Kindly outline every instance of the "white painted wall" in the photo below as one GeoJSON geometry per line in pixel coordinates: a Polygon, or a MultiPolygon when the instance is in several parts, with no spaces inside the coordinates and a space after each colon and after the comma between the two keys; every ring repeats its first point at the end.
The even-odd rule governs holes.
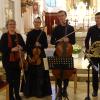
{"type": "Polygon", "coordinates": [[[100,12],[100,0],[97,0],[97,11],[100,12]]]}
{"type": "MultiPolygon", "coordinates": [[[[17,24],[16,28],[17,27],[18,32],[22,32],[23,28],[22,20],[21,13],[21,0],[11,0],[14,1],[14,16],[17,24]]],[[[0,29],[4,28],[6,23],[6,16],[5,9],[6,9],[8,5],[8,1],[10,0],[0,0],[0,29]]]]}
{"type": "Polygon", "coordinates": [[[29,31],[31,27],[32,28],[33,28],[33,24],[32,19],[33,16],[32,15],[33,11],[32,13],[32,7],[28,7],[26,10],[28,11],[23,14],[24,23],[24,27],[25,31],[29,31]]]}
{"type": "Polygon", "coordinates": [[[19,32],[20,32],[24,29],[22,29],[22,24],[21,11],[21,0],[11,0],[14,1],[14,7],[15,5],[14,12],[15,18],[17,26],[16,27],[19,32]]]}
{"type": "Polygon", "coordinates": [[[4,28],[5,26],[5,5],[4,7],[5,3],[5,0],[0,0],[0,29],[4,28]]]}

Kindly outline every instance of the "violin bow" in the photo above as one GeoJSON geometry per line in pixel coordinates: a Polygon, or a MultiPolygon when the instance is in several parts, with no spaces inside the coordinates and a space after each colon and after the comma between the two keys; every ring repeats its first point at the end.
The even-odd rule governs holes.
{"type": "Polygon", "coordinates": [[[42,20],[43,30],[43,32],[42,30],[41,31],[38,37],[37,38],[36,42],[38,42],[40,38],[40,36],[42,35],[42,31],[43,33],[45,26],[45,23],[42,15],[42,20]]]}
{"type": "Polygon", "coordinates": [[[61,40],[62,40],[66,37],[70,36],[71,35],[75,32],[80,30],[81,29],[76,29],[78,30],[73,31],[70,33],[61,38],[56,41],[56,43],[61,40]]]}

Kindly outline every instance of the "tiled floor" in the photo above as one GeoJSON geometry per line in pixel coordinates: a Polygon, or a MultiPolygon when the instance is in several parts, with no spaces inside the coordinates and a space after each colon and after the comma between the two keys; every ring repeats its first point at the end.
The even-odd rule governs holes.
{"type": "MultiPolygon", "coordinates": [[[[70,82],[69,85],[68,90],[68,94],[69,100],[84,100],[87,95],[87,87],[86,83],[82,82],[78,82],[77,92],[78,93],[74,94],[73,86],[73,82],[70,82]]],[[[23,99],[21,100],[55,100],[55,90],[54,92],[55,88],[54,90],[54,84],[52,84],[52,89],[53,93],[51,97],[50,96],[48,97],[37,99],[39,98],[33,98],[35,97],[27,99],[22,96],[23,99]]],[[[92,93],[92,84],[90,84],[90,94],[91,100],[100,100],[100,88],[99,90],[98,97],[94,98],[93,99],[91,95],[92,93]]],[[[0,100],[5,100],[5,91],[4,91],[0,93],[0,100]]],[[[22,95],[22,94],[21,93],[21,95],[22,95]]]]}

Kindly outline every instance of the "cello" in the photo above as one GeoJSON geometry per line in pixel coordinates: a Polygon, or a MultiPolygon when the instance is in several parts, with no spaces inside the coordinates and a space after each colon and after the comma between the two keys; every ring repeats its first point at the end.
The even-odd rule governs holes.
{"type": "MultiPolygon", "coordinates": [[[[56,57],[72,57],[73,48],[72,44],[68,41],[65,42],[64,39],[74,33],[76,31],[74,31],[68,34],[56,41],[57,44],[56,47],[54,55],[56,57]],[[61,42],[61,40],[62,40],[62,41],[61,42]],[[59,43],[59,41],[60,41],[60,42],[59,43]]],[[[54,69],[53,71],[52,69],[52,72],[56,79],[61,79],[62,80],[68,78],[68,79],[72,76],[73,72],[73,71],[76,72],[76,70],[71,71],[73,70],[62,70],[62,71],[58,69],[54,69]],[[64,75],[61,75],[62,74],[64,75]],[[64,77],[61,77],[62,76],[64,77]]],[[[67,66],[66,65],[66,67],[67,67],[67,66]]]]}

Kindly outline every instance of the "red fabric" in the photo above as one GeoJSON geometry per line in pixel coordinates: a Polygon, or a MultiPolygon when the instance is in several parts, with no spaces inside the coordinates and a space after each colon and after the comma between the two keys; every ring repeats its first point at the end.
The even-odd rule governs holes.
{"type": "Polygon", "coordinates": [[[12,48],[12,42],[11,37],[8,31],[8,48],[12,48]]]}
{"type": "Polygon", "coordinates": [[[59,21],[57,17],[57,13],[50,13],[46,12],[45,15],[45,23],[47,27],[47,31],[48,35],[51,35],[52,33],[54,22],[55,19],[55,24],[59,24],[59,21]]]}
{"type": "MultiPolygon", "coordinates": [[[[20,60],[19,59],[19,53],[17,52],[10,52],[9,61],[12,62],[20,60]]],[[[11,36],[8,31],[8,48],[10,48],[11,50],[12,46],[12,41],[11,36]]],[[[16,33],[16,38],[18,42],[18,40],[17,35],[16,33]]],[[[16,44],[17,44],[17,43],[16,42],[16,44]]]]}

